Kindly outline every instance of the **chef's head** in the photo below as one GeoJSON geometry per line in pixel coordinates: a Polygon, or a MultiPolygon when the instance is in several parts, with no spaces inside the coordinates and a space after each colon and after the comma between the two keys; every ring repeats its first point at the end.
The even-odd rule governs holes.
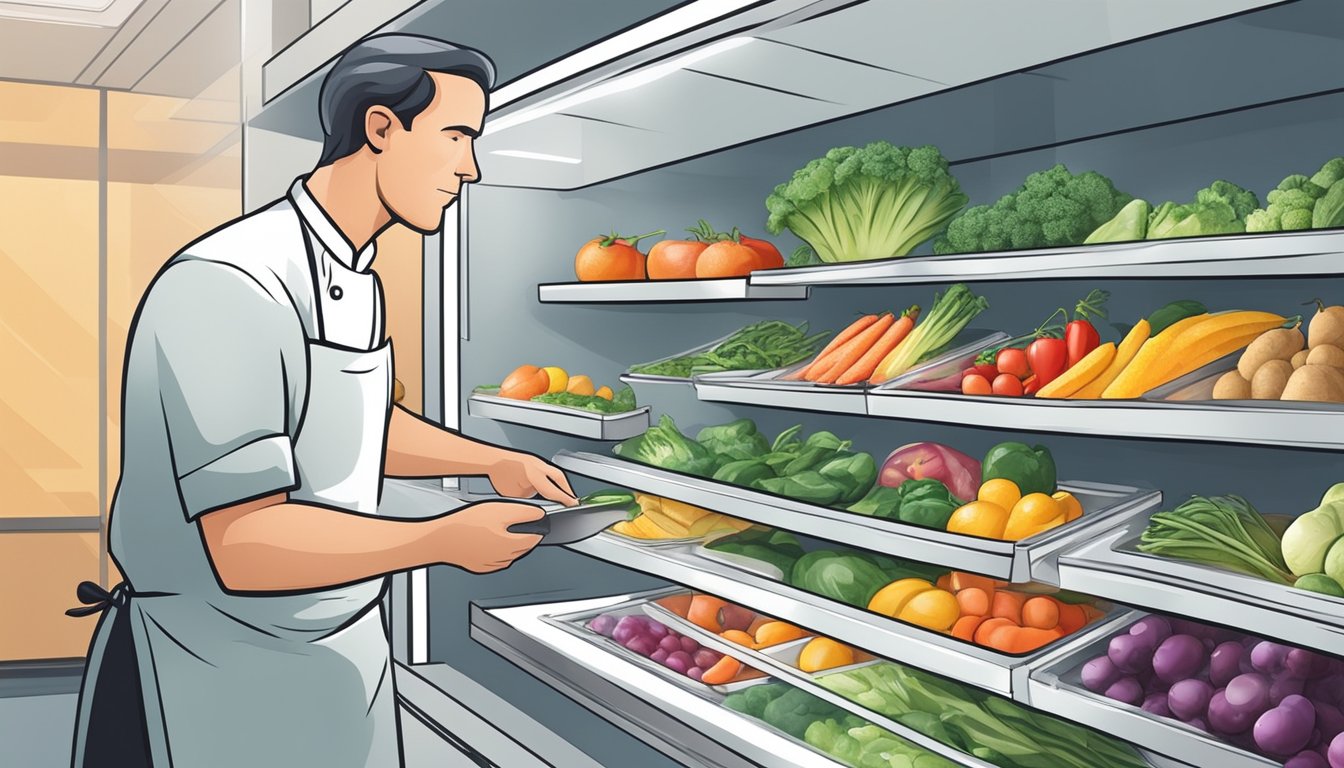
{"type": "Polygon", "coordinates": [[[445,208],[456,199],[463,185],[480,179],[473,142],[481,131],[495,72],[492,61],[479,51],[420,36],[390,34],[369,37],[346,51],[336,62],[322,84],[319,109],[325,139],[319,167],[356,158],[372,167],[383,203],[396,218],[423,233],[438,231],[445,208]]]}

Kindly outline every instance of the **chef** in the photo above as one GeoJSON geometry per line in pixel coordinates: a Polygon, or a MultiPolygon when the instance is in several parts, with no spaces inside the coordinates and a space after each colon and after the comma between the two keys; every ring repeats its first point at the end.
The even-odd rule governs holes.
{"type": "Polygon", "coordinates": [[[84,680],[73,752],[74,766],[379,767],[401,764],[392,668],[381,602],[391,573],[447,563],[477,573],[500,570],[532,549],[540,537],[507,529],[542,516],[537,505],[518,502],[481,503],[425,521],[388,520],[377,515],[382,476],[486,475],[501,494],[576,503],[561,471],[534,456],[473,441],[391,405],[393,346],[385,337],[386,307],[374,264],[376,235],[397,222],[426,234],[438,231],[445,211],[479,175],[472,142],[480,135],[494,73],[492,62],[477,51],[422,37],[387,35],[367,39],[343,53],[326,77],[319,97],[324,146],[317,169],[295,181],[285,197],[186,246],[162,268],[142,300],[131,332],[123,379],[122,467],[110,517],[110,551],[126,581],[110,592],[82,583],[78,614],[102,611],[84,680]]]}

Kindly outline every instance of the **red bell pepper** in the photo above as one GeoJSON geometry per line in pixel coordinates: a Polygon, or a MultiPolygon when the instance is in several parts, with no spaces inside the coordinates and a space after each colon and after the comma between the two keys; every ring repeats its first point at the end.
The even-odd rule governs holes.
{"type": "Polygon", "coordinates": [[[1106,311],[1104,305],[1109,296],[1108,292],[1095,289],[1076,304],[1074,312],[1075,319],[1066,325],[1065,338],[1067,350],[1067,367],[1071,367],[1100,345],[1100,337],[1095,327],[1090,321],[1090,317],[1106,318],[1106,311]]]}

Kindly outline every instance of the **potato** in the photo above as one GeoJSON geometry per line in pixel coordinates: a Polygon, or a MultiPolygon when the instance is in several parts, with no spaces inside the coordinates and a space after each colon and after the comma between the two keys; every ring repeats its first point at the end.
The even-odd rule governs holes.
{"type": "Polygon", "coordinates": [[[1263,364],[1255,373],[1250,385],[1252,399],[1278,400],[1282,394],[1294,370],[1290,362],[1283,360],[1272,360],[1263,364]]]}
{"type": "Polygon", "coordinates": [[[1319,310],[1311,319],[1309,323],[1308,335],[1310,349],[1323,345],[1331,345],[1344,348],[1344,307],[1338,306],[1326,307],[1319,304],[1319,310]]]}
{"type": "Polygon", "coordinates": [[[1289,361],[1295,353],[1303,349],[1305,343],[1302,333],[1295,328],[1289,329],[1281,328],[1265,332],[1258,337],[1246,348],[1238,362],[1238,370],[1244,379],[1251,380],[1262,365],[1271,360],[1289,361]]]}
{"type": "Polygon", "coordinates": [[[1307,359],[1310,353],[1309,350],[1305,350],[1300,351],[1293,356],[1291,363],[1294,369],[1300,368],[1307,363],[1307,359]]]}
{"type": "Polygon", "coordinates": [[[1344,402],[1344,371],[1331,366],[1317,365],[1305,365],[1292,373],[1282,394],[1281,399],[1287,401],[1340,402],[1344,402]]]}
{"type": "Polygon", "coordinates": [[[1326,365],[1338,368],[1344,368],[1344,349],[1331,345],[1323,344],[1311,349],[1305,362],[1309,365],[1326,365]]]}
{"type": "Polygon", "coordinates": [[[1251,399],[1251,383],[1241,376],[1237,370],[1230,370],[1217,380],[1213,390],[1213,398],[1217,400],[1240,400],[1251,399]]]}

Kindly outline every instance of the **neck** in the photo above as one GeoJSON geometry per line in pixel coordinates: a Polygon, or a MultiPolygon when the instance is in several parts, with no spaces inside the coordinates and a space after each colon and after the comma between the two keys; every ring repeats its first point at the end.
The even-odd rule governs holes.
{"type": "Polygon", "coordinates": [[[367,149],[315,169],[306,182],[308,192],[350,242],[357,253],[392,223],[392,214],[379,196],[375,165],[372,158],[366,156],[367,149]]]}

